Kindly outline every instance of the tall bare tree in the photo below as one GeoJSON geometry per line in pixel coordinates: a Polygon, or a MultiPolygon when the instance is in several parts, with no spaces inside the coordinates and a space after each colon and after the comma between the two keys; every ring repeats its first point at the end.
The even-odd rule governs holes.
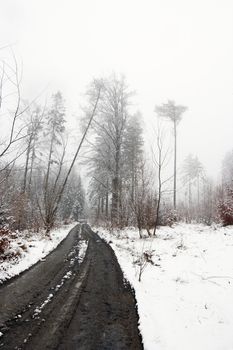
{"type": "Polygon", "coordinates": [[[111,184],[110,184],[112,200],[111,211],[111,217],[112,225],[115,226],[119,224],[119,218],[121,198],[121,185],[122,157],[124,137],[126,129],[128,117],[129,117],[129,110],[130,98],[132,94],[129,90],[124,78],[122,77],[118,78],[114,75],[113,75],[106,79],[101,79],[102,89],[96,116],[93,121],[92,128],[97,136],[103,140],[102,144],[105,144],[105,148],[109,150],[109,162],[111,170],[111,184]]]}
{"type": "Polygon", "coordinates": [[[156,231],[160,221],[161,217],[160,212],[162,197],[165,192],[164,185],[171,180],[171,177],[164,178],[164,171],[168,165],[170,152],[169,151],[169,147],[165,145],[165,133],[160,124],[158,119],[157,127],[154,133],[156,138],[156,142],[155,146],[151,148],[152,152],[152,160],[155,167],[157,179],[157,191],[156,206],[154,224],[153,236],[156,236],[156,231]]]}
{"type": "Polygon", "coordinates": [[[169,120],[173,123],[174,139],[174,175],[173,196],[173,204],[175,210],[176,208],[176,201],[177,181],[177,126],[181,120],[182,116],[182,115],[187,109],[187,107],[180,105],[176,105],[174,101],[170,100],[168,100],[168,102],[159,106],[155,106],[155,110],[158,115],[159,116],[165,118],[169,120]]]}

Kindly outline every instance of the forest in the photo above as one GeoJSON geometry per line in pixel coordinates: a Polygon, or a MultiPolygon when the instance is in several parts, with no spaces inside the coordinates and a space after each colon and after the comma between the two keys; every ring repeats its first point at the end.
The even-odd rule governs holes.
{"type": "Polygon", "coordinates": [[[66,122],[69,117],[66,113],[65,99],[60,91],[54,93],[48,101],[42,105],[36,99],[30,102],[22,96],[20,81],[20,71],[15,55],[11,63],[1,61],[1,121],[2,125],[0,159],[0,201],[1,249],[3,250],[7,234],[14,231],[45,229],[48,234],[52,227],[71,220],[86,219],[95,224],[115,228],[138,227],[140,237],[142,229],[146,229],[149,236],[156,235],[156,228],[161,225],[171,225],[176,222],[213,224],[211,223],[233,224],[233,193],[232,180],[233,172],[232,151],[228,152],[222,162],[222,183],[215,183],[205,175],[205,169],[196,155],[188,154],[182,164],[177,165],[177,132],[188,108],[171,100],[155,107],[152,135],[145,135],[143,128],[143,115],[132,107],[135,93],[128,85],[125,76],[115,74],[92,80],[85,93],[86,103],[79,122],[80,128],[80,140],[76,140],[76,146],[70,144],[69,134],[66,130],[66,122]],[[85,176],[85,187],[81,175],[81,168],[85,176]],[[71,147],[77,151],[72,159],[71,147]]]}
{"type": "Polygon", "coordinates": [[[0,12],[0,349],[51,350],[77,349],[90,350],[233,350],[233,145],[232,141],[233,119],[233,41],[232,0],[226,0],[165,0],[88,0],[84,1],[70,0],[9,0],[1,3],[0,12]]]}

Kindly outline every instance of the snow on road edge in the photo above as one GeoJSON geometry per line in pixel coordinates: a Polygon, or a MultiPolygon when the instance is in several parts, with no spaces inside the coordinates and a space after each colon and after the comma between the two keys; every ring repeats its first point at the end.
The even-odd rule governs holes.
{"type": "Polygon", "coordinates": [[[220,227],[210,227],[202,225],[194,225],[180,224],[172,228],[164,227],[159,230],[155,239],[139,240],[136,229],[128,229],[111,233],[105,229],[98,228],[98,234],[108,242],[109,242],[114,250],[125,277],[134,288],[138,306],[139,320],[139,328],[142,335],[145,350],[178,350],[182,349],[195,350],[228,350],[233,349],[233,306],[232,302],[233,288],[233,227],[224,228],[220,227]],[[153,251],[153,264],[148,264],[142,276],[142,281],[138,282],[138,267],[137,262],[143,251],[153,251]]]}
{"type": "Polygon", "coordinates": [[[11,249],[20,252],[20,257],[15,261],[5,261],[0,264],[0,284],[9,279],[19,274],[28,269],[35,264],[40,260],[42,260],[64,240],[67,236],[71,229],[77,225],[76,222],[69,225],[65,225],[57,229],[52,230],[50,234],[51,239],[43,237],[40,233],[32,235],[29,240],[24,238],[23,235],[16,239],[12,242],[11,249]],[[19,247],[19,240],[21,246],[25,246],[23,250],[19,247]]]}

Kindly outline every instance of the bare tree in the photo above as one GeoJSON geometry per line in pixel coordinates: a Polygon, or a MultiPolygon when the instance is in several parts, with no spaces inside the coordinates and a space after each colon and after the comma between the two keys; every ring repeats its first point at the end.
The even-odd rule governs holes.
{"type": "Polygon", "coordinates": [[[174,139],[174,176],[173,197],[173,204],[175,210],[176,208],[176,202],[177,172],[177,126],[178,124],[181,120],[182,115],[187,109],[187,107],[180,105],[175,105],[175,101],[168,100],[168,102],[160,106],[156,106],[155,109],[156,113],[161,117],[165,118],[169,120],[173,123],[174,139]]]}
{"type": "Polygon", "coordinates": [[[87,163],[89,168],[88,172],[91,177],[89,192],[95,218],[95,222],[111,219],[111,225],[121,227],[131,224],[135,224],[136,220],[135,212],[132,208],[136,205],[135,201],[138,188],[139,174],[143,156],[143,140],[141,122],[140,120],[141,116],[139,112],[133,114],[129,113],[130,101],[131,94],[123,78],[118,78],[114,75],[107,79],[102,79],[103,85],[103,91],[97,113],[97,117],[92,124],[92,141],[88,140],[90,151],[86,155],[87,163]]]}
{"type": "Polygon", "coordinates": [[[24,112],[29,108],[22,105],[21,90],[21,73],[14,53],[12,53],[13,62],[11,63],[4,61],[1,62],[0,73],[0,112],[2,117],[6,118],[6,113],[8,116],[7,121],[8,131],[3,142],[3,139],[0,144],[0,160],[3,160],[3,157],[7,155],[12,149],[14,145],[18,144],[19,141],[26,137],[26,135],[24,132],[24,127],[20,126],[20,119],[24,112]]]}
{"type": "Polygon", "coordinates": [[[93,119],[92,129],[97,137],[102,140],[98,144],[99,151],[103,153],[108,149],[108,164],[110,171],[111,184],[108,185],[111,189],[111,221],[113,226],[118,226],[120,218],[119,216],[120,212],[122,188],[122,178],[121,174],[122,170],[122,158],[124,137],[126,130],[129,113],[128,109],[129,107],[129,100],[132,94],[128,88],[124,78],[122,77],[118,79],[115,75],[113,75],[107,79],[100,79],[100,83],[102,84],[102,91],[99,102],[97,112],[97,118],[93,119]]]}
{"type": "Polygon", "coordinates": [[[142,160],[138,166],[139,168],[138,176],[135,190],[135,194],[134,201],[130,202],[136,219],[136,224],[138,228],[140,238],[143,238],[142,233],[142,229],[145,229],[150,237],[152,235],[150,229],[154,227],[154,221],[155,221],[154,217],[156,198],[155,193],[153,193],[151,181],[151,175],[147,168],[144,160],[142,160]]]}
{"type": "Polygon", "coordinates": [[[166,188],[164,187],[166,183],[170,182],[173,176],[164,175],[166,169],[170,159],[170,149],[166,142],[166,134],[164,129],[163,129],[159,119],[157,119],[156,129],[153,130],[154,137],[156,138],[156,143],[151,148],[152,156],[152,160],[155,167],[156,172],[157,184],[157,198],[156,203],[155,218],[153,234],[155,237],[157,228],[161,219],[160,214],[161,203],[163,194],[167,192],[166,188]]]}

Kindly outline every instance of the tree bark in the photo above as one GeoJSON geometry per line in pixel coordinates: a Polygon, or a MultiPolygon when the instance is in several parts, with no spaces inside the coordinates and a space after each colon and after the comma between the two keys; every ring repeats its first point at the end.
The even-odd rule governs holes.
{"type": "Polygon", "coordinates": [[[108,213],[109,199],[108,188],[109,184],[107,179],[107,188],[105,198],[105,214],[107,221],[108,219],[108,213]]]}
{"type": "Polygon", "coordinates": [[[112,190],[113,188],[112,197],[112,208],[111,219],[113,227],[118,225],[119,205],[119,177],[120,157],[120,145],[118,141],[117,141],[115,157],[115,172],[114,177],[112,181],[112,190]]]}
{"type": "Polygon", "coordinates": [[[176,208],[176,189],[177,173],[177,129],[176,120],[174,120],[174,182],[173,199],[173,206],[175,210],[176,208]]]}

